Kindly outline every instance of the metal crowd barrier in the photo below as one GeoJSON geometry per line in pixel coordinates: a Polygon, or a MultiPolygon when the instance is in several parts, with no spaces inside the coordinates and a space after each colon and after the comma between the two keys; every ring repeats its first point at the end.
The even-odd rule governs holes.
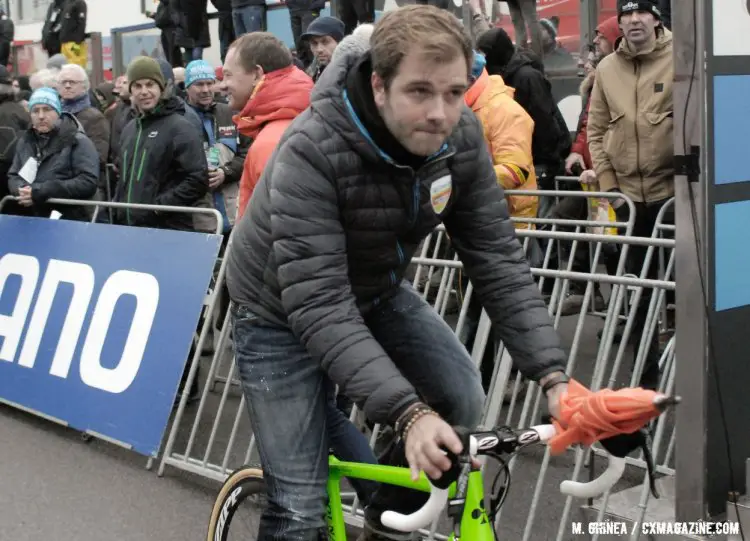
{"type": "MultiPolygon", "coordinates": [[[[637,383],[650,335],[659,331],[665,292],[676,288],[672,279],[674,239],[659,237],[675,228],[662,222],[667,206],[662,210],[651,238],[633,237],[634,204],[622,194],[571,191],[507,192],[513,194],[614,199],[623,198],[631,213],[628,222],[595,222],[586,220],[518,219],[513,221],[544,225],[549,229],[517,229],[517,234],[528,254],[533,241],[547,241],[542,265],[531,269],[541,290],[546,279],[554,281],[548,309],[569,353],[567,371],[592,389],[637,383]],[[632,354],[635,358],[632,377],[625,379],[618,374],[633,331],[633,319],[645,289],[653,290],[643,337],[632,354]],[[577,317],[561,315],[562,301],[573,281],[586,283],[583,302],[577,317]],[[647,246],[647,258],[640,276],[628,275],[624,271],[629,246],[647,246]],[[603,274],[600,261],[604,244],[620,246],[615,275],[603,274]],[[657,279],[647,279],[648,264],[656,249],[668,251],[665,274],[657,279]],[[563,241],[571,245],[566,267],[550,268],[552,241],[563,241]],[[589,272],[570,270],[574,256],[581,244],[589,244],[592,254],[589,272]],[[610,288],[606,312],[593,310],[594,291],[600,289],[610,288]],[[626,234],[602,235],[584,232],[587,226],[617,226],[626,234]],[[597,346],[583,340],[603,321],[602,333],[597,346]],[[624,326],[619,346],[615,346],[617,326],[624,326]]],[[[167,465],[223,483],[230,472],[242,465],[259,462],[231,349],[227,346],[231,333],[231,317],[226,317],[210,362],[200,361],[200,349],[211,329],[204,325],[186,384],[187,389],[200,369],[204,374],[199,404],[188,407],[184,392],[167,440],[157,474],[162,475],[167,465]]],[[[427,238],[412,261],[414,286],[451,324],[464,343],[473,336],[471,357],[479,367],[487,347],[498,347],[483,418],[484,425],[506,424],[523,427],[538,421],[542,398],[539,387],[525,385],[520,374],[513,376],[513,360],[502,345],[492,345],[489,319],[483,311],[475,332],[467,333],[469,306],[473,293],[472,284],[453,286],[462,267],[457,257],[440,258],[448,239],[441,226],[427,238]],[[460,302],[450,305],[460,296],[460,302]]],[[[593,476],[598,449],[579,449],[552,460],[547,452],[531,451],[514,457],[509,467],[518,471],[513,495],[497,518],[498,532],[511,531],[521,540],[538,539],[564,540],[569,527],[573,500],[560,498],[557,487],[563,478],[579,478],[586,469],[593,476]],[[538,511],[543,504],[545,521],[556,511],[560,521],[540,533],[538,511]],[[523,524],[518,523],[519,517],[526,517],[523,524]]],[[[673,475],[674,419],[664,415],[656,424],[653,441],[660,474],[673,475]]],[[[661,359],[663,373],[659,387],[668,391],[674,386],[674,341],[669,339],[661,359]]],[[[641,458],[629,459],[628,480],[617,486],[643,483],[642,518],[648,496],[641,458]]],[[[349,508],[348,522],[361,526],[362,515],[355,497],[349,508]]],[[[600,516],[607,510],[608,495],[593,504],[600,516]]],[[[214,287],[220,288],[226,275],[223,262],[214,287]]],[[[368,435],[374,447],[381,428],[377,425],[368,435]]],[[[435,524],[425,535],[443,539],[435,524]]],[[[355,406],[351,419],[356,420],[361,417],[355,406]]],[[[227,252],[232,249],[231,238],[227,252]]]]}
{"type": "MultiPolygon", "coordinates": [[[[149,210],[164,213],[197,214],[205,214],[213,216],[217,219],[217,225],[215,234],[220,235],[223,228],[223,218],[220,212],[214,209],[159,205],[122,203],[88,200],[82,200],[55,198],[50,198],[44,204],[89,207],[93,207],[94,211],[90,221],[93,223],[97,221],[101,208],[116,209],[149,210]]],[[[6,204],[17,199],[15,196],[6,196],[0,200],[0,213],[6,204]]],[[[40,219],[46,219],[41,216],[40,219]]]]}

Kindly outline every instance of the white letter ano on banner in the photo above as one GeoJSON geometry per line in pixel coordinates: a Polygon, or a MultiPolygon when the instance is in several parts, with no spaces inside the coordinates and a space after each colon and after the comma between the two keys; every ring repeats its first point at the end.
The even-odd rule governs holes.
{"type": "Polygon", "coordinates": [[[73,285],[73,294],[64,321],[49,373],[62,378],[67,378],[94,288],[95,278],[93,269],[87,264],[51,259],[46,270],[24,342],[19,361],[19,365],[30,368],[34,366],[56,294],[61,283],[67,283],[73,285]]]}
{"type": "Polygon", "coordinates": [[[14,254],[7,254],[0,258],[0,293],[4,290],[8,278],[12,275],[20,276],[22,280],[20,290],[13,309],[10,315],[0,315],[0,336],[4,337],[3,343],[0,349],[0,360],[14,362],[18,346],[33,298],[40,271],[39,261],[33,256],[14,254]]]}
{"type": "Polygon", "coordinates": [[[92,320],[81,355],[80,372],[82,381],[92,387],[113,393],[122,393],[132,384],[138,372],[149,338],[159,301],[159,283],[153,275],[123,270],[115,272],[105,283],[99,296],[92,320]],[[104,368],[101,363],[101,354],[115,307],[118,300],[123,295],[135,296],[137,304],[120,360],[115,369],[104,368]]]}

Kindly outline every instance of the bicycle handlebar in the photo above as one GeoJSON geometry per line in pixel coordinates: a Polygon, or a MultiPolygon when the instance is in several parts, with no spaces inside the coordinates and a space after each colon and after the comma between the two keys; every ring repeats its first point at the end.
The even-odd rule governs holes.
{"type": "MultiPolygon", "coordinates": [[[[501,432],[496,430],[471,433],[468,438],[469,455],[473,458],[500,450],[505,453],[510,453],[522,447],[536,443],[546,443],[557,433],[555,427],[549,423],[518,431],[501,432]]],[[[382,512],[381,521],[383,525],[394,530],[404,532],[412,532],[428,527],[442,512],[448,501],[448,490],[439,488],[432,484],[429,498],[426,504],[414,513],[406,515],[393,511],[382,512]]],[[[595,480],[585,483],[567,480],[560,483],[560,489],[563,494],[579,498],[591,498],[599,496],[611,488],[622,476],[626,463],[624,458],[619,458],[608,454],[609,465],[605,472],[595,480]]]]}

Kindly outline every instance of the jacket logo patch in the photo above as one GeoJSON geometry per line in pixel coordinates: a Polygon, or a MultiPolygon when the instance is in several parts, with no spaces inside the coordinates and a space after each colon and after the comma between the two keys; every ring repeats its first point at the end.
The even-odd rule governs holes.
{"type": "Polygon", "coordinates": [[[452,179],[450,175],[446,175],[432,182],[430,189],[430,197],[433,210],[438,215],[442,213],[445,209],[452,193],[452,179]]]}
{"type": "Polygon", "coordinates": [[[656,93],[660,93],[664,91],[664,84],[662,83],[655,83],[654,86],[654,92],[656,93]]]}
{"type": "Polygon", "coordinates": [[[218,130],[219,132],[220,137],[234,137],[235,135],[235,127],[233,126],[219,126],[218,130]]]}
{"type": "Polygon", "coordinates": [[[148,138],[156,138],[158,135],[158,131],[153,131],[149,133],[148,138]]]}

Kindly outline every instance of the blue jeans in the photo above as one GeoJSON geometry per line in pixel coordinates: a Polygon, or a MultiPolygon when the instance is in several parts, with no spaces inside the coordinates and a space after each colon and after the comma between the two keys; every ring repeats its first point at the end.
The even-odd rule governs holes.
{"type": "MultiPolygon", "coordinates": [[[[338,407],[335,392],[335,385],[329,381],[327,392],[326,411],[327,432],[329,441],[329,447],[335,456],[342,461],[377,464],[377,459],[364,436],[338,407]]],[[[356,479],[349,480],[363,506],[368,506],[378,485],[374,482],[356,479]]]]}
{"type": "Polygon", "coordinates": [[[265,6],[247,6],[245,7],[232,10],[233,23],[234,23],[235,36],[238,38],[246,33],[257,31],[262,31],[264,24],[265,6]]]}
{"type": "Polygon", "coordinates": [[[194,48],[185,48],[185,58],[186,64],[193,60],[201,60],[203,56],[203,47],[196,47],[194,48]]]}
{"type": "MultiPolygon", "coordinates": [[[[327,467],[327,454],[330,444],[330,383],[317,361],[311,357],[295,335],[287,328],[271,324],[257,317],[244,306],[233,308],[236,358],[268,487],[269,504],[262,518],[257,541],[317,541],[319,529],[325,526],[327,467]]],[[[365,320],[373,335],[423,398],[451,424],[473,427],[480,421],[484,397],[480,377],[467,352],[448,325],[409,285],[402,285],[394,295],[366,316],[365,320]]],[[[426,495],[409,490],[381,485],[373,497],[370,507],[377,512],[387,508],[409,513],[423,504],[426,495]]],[[[394,464],[406,464],[402,451],[397,447],[388,460],[394,464]]]]}

